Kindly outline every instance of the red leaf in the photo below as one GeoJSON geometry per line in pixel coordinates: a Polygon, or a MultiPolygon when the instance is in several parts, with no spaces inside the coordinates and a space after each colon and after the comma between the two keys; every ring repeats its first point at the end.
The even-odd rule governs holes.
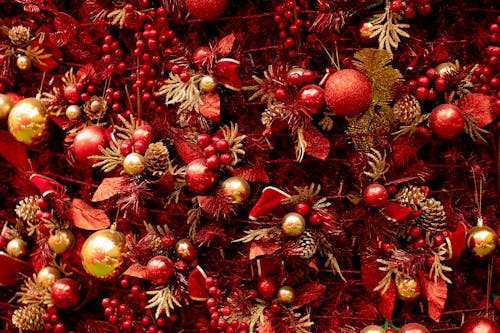
{"type": "Polygon", "coordinates": [[[444,44],[441,44],[437,46],[431,51],[430,57],[437,63],[445,61],[449,59],[449,54],[444,44]]]}
{"type": "Polygon", "coordinates": [[[258,218],[269,214],[275,209],[281,205],[281,201],[286,198],[290,197],[290,195],[279,189],[275,187],[269,186],[264,188],[260,197],[258,201],[251,210],[249,214],[249,218],[253,220],[258,218]]]}
{"type": "Polygon", "coordinates": [[[255,165],[257,166],[249,167],[240,167],[235,169],[230,173],[234,176],[238,176],[250,182],[263,182],[268,183],[269,181],[268,175],[263,166],[255,165]]]}
{"type": "Polygon", "coordinates": [[[362,282],[365,288],[368,292],[372,293],[374,289],[384,277],[386,273],[378,269],[379,265],[374,261],[370,260],[366,258],[362,258],[361,275],[362,282]]]}
{"type": "Polygon", "coordinates": [[[18,283],[22,280],[21,274],[26,273],[26,271],[29,267],[29,264],[26,262],[12,257],[1,251],[0,252],[0,266],[3,269],[0,269],[0,286],[12,286],[18,283]]]}
{"type": "Polygon", "coordinates": [[[8,131],[0,130],[0,155],[2,155],[4,159],[16,167],[21,169],[25,168],[28,164],[28,157],[26,145],[15,140],[15,139],[8,131]]]}
{"type": "Polygon", "coordinates": [[[445,281],[439,278],[436,282],[428,276],[428,272],[422,271],[418,271],[419,278],[422,288],[422,293],[426,298],[428,302],[428,316],[438,323],[442,313],[446,302],[447,296],[447,285],[445,281]]]}
{"type": "Polygon", "coordinates": [[[235,41],[235,37],[233,33],[230,34],[222,38],[217,44],[215,51],[221,55],[223,57],[228,56],[230,53],[233,47],[235,41]]]}
{"type": "Polygon", "coordinates": [[[42,196],[45,196],[55,192],[63,193],[64,191],[64,186],[56,181],[48,177],[38,174],[32,174],[30,177],[30,181],[37,187],[40,192],[42,196]]]}
{"type": "Polygon", "coordinates": [[[258,328],[258,333],[276,333],[276,332],[269,318],[269,316],[265,315],[264,316],[262,319],[264,320],[260,322],[258,328]]]}
{"type": "Polygon", "coordinates": [[[456,229],[449,237],[447,237],[449,241],[449,244],[451,244],[451,249],[448,249],[451,251],[451,255],[449,259],[454,258],[459,258],[466,245],[466,228],[463,222],[459,222],[456,229]]]}
{"type": "Polygon", "coordinates": [[[477,126],[482,127],[486,126],[493,122],[497,118],[493,111],[493,105],[494,99],[490,96],[485,94],[477,93],[472,93],[466,95],[458,101],[458,106],[463,112],[471,115],[473,119],[477,126]]]}
{"type": "Polygon", "coordinates": [[[410,208],[401,205],[395,202],[390,201],[386,203],[386,204],[383,208],[383,214],[390,218],[395,220],[398,222],[400,222],[404,220],[410,216],[413,212],[410,208]]]}
{"type": "Polygon", "coordinates": [[[311,123],[307,123],[305,126],[303,134],[304,134],[304,138],[307,143],[306,154],[322,160],[326,160],[330,151],[330,141],[311,123]]]}
{"type": "Polygon", "coordinates": [[[274,257],[264,257],[256,259],[258,272],[258,276],[278,276],[282,274],[283,265],[282,261],[278,258],[274,257]]]}
{"type": "Polygon", "coordinates": [[[181,138],[177,138],[175,139],[174,140],[174,144],[176,148],[177,152],[183,161],[188,164],[192,161],[201,158],[203,158],[203,155],[198,147],[193,143],[191,143],[181,138]]]}
{"type": "Polygon", "coordinates": [[[256,241],[251,243],[249,253],[249,259],[252,260],[259,256],[270,255],[274,254],[276,251],[280,249],[280,245],[274,243],[268,242],[256,242],[256,241]]]}
{"type": "Polygon", "coordinates": [[[201,267],[197,266],[189,275],[187,284],[188,290],[188,294],[190,298],[196,301],[206,301],[209,297],[208,293],[205,286],[205,282],[207,277],[207,275],[201,267]]]}
{"type": "Polygon", "coordinates": [[[124,177],[112,177],[108,178],[104,178],[94,194],[91,200],[93,202],[97,202],[106,200],[121,192],[123,192],[124,188],[128,185],[128,178],[124,177]]]}
{"type": "Polygon", "coordinates": [[[233,90],[237,91],[241,90],[243,85],[238,73],[237,70],[240,64],[240,62],[234,59],[228,58],[222,58],[216,63],[215,68],[215,74],[219,82],[227,88],[233,90]]]}
{"type": "Polygon", "coordinates": [[[100,209],[96,209],[92,207],[80,199],[76,198],[72,200],[70,207],[70,215],[74,225],[80,229],[89,230],[101,230],[109,227],[111,223],[108,217],[104,211],[100,209]]]}
{"type": "Polygon", "coordinates": [[[220,98],[217,92],[212,93],[206,93],[201,96],[201,102],[198,104],[200,112],[206,118],[216,122],[220,122],[220,98]]]}
{"type": "Polygon", "coordinates": [[[390,321],[393,313],[396,300],[396,289],[394,281],[391,280],[389,287],[383,294],[380,291],[379,294],[380,296],[378,301],[379,303],[379,310],[386,320],[390,321]]]}
{"type": "Polygon", "coordinates": [[[78,82],[87,80],[94,83],[99,80],[98,79],[97,74],[95,70],[93,64],[89,63],[81,67],[77,72],[75,76],[77,81],[78,82]]]}
{"type": "Polygon", "coordinates": [[[142,265],[138,264],[133,264],[122,274],[125,275],[126,275],[138,278],[145,279],[146,279],[146,267],[142,265]]]}
{"type": "Polygon", "coordinates": [[[68,128],[67,127],[73,122],[71,120],[64,116],[65,117],[60,116],[62,117],[53,117],[52,120],[58,127],[64,130],[68,128]]]}
{"type": "Polygon", "coordinates": [[[323,295],[327,288],[326,286],[318,282],[313,282],[304,284],[298,288],[297,292],[297,296],[295,301],[293,305],[296,306],[301,306],[313,302],[319,298],[323,295]]]}

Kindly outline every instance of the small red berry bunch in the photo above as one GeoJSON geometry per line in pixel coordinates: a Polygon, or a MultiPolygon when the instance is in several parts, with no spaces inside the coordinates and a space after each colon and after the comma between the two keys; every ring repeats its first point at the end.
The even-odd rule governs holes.
{"type": "Polygon", "coordinates": [[[442,92],[447,90],[448,86],[447,80],[445,75],[440,76],[438,72],[435,68],[428,68],[423,75],[418,76],[416,80],[410,80],[406,83],[409,89],[414,92],[419,101],[435,101],[438,95],[437,94],[438,92],[442,92]]]}
{"type": "Polygon", "coordinates": [[[293,58],[297,56],[297,41],[299,37],[301,27],[303,26],[303,20],[299,18],[299,13],[302,12],[304,1],[288,0],[281,5],[276,6],[274,20],[278,25],[280,31],[279,36],[282,41],[282,47],[287,50],[288,56],[293,58]]]}
{"type": "Polygon", "coordinates": [[[409,19],[413,19],[417,13],[423,16],[427,16],[431,13],[432,9],[430,2],[430,0],[407,0],[403,1],[399,0],[392,0],[390,3],[391,12],[392,11],[396,13],[401,13],[404,18],[409,19]]]}
{"type": "Polygon", "coordinates": [[[61,323],[60,318],[58,313],[58,309],[55,307],[48,307],[46,313],[42,315],[42,319],[44,323],[44,326],[45,332],[62,333],[74,333],[74,331],[68,331],[66,326],[62,321],[61,323]]]}
{"type": "Polygon", "coordinates": [[[213,136],[203,133],[197,137],[196,141],[199,148],[202,149],[204,155],[206,159],[206,163],[207,167],[213,170],[217,170],[221,166],[230,166],[233,162],[233,157],[230,150],[229,142],[218,133],[213,136]]]}

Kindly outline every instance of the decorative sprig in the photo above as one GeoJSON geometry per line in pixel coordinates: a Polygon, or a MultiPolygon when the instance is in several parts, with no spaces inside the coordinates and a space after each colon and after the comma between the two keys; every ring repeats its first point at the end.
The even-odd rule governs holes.
{"type": "Polygon", "coordinates": [[[193,240],[195,239],[196,235],[196,229],[201,220],[201,208],[198,201],[197,196],[192,199],[193,206],[189,210],[187,214],[188,214],[187,223],[189,226],[189,237],[193,240]]]}
{"type": "Polygon", "coordinates": [[[379,151],[373,148],[371,148],[372,153],[365,153],[368,158],[367,164],[372,169],[369,171],[364,171],[363,173],[374,181],[374,182],[383,177],[390,167],[386,162],[387,155],[384,150],[383,154],[379,151]]]}
{"type": "Polygon", "coordinates": [[[275,64],[276,65],[271,64],[263,74],[264,76],[262,79],[254,75],[252,77],[257,84],[258,85],[244,87],[243,90],[255,90],[254,94],[249,98],[249,102],[260,97],[260,100],[270,105],[278,103],[275,97],[274,91],[276,86],[285,86],[287,78],[286,75],[289,69],[287,65],[275,64]]]}
{"type": "Polygon", "coordinates": [[[370,38],[378,37],[379,49],[384,49],[391,54],[393,49],[397,49],[399,44],[401,41],[400,37],[410,38],[410,35],[402,29],[410,28],[410,24],[400,23],[398,22],[402,19],[401,15],[393,12],[390,7],[390,1],[386,0],[386,3],[384,13],[378,14],[375,17],[371,22],[370,32],[371,32],[370,38]]]}
{"type": "Polygon", "coordinates": [[[446,278],[445,272],[450,272],[454,270],[451,267],[447,266],[441,262],[445,260],[445,256],[449,255],[448,248],[447,249],[448,243],[444,243],[439,246],[437,250],[434,254],[434,260],[429,272],[429,276],[433,278],[435,283],[437,283],[437,279],[440,278],[445,281],[449,284],[452,284],[452,282],[447,276],[446,278]]]}
{"type": "Polygon", "coordinates": [[[234,240],[230,241],[233,243],[238,242],[247,243],[256,240],[267,239],[271,239],[280,234],[280,230],[276,227],[270,227],[268,228],[252,230],[248,230],[244,231],[247,235],[241,238],[234,240]]]}
{"type": "Polygon", "coordinates": [[[31,304],[52,306],[52,301],[51,296],[50,285],[38,283],[35,273],[33,277],[29,277],[24,280],[24,284],[16,294],[17,297],[19,297],[18,302],[19,303],[27,305],[31,304]]]}
{"type": "Polygon", "coordinates": [[[295,131],[295,149],[296,161],[300,163],[303,160],[308,144],[304,137],[304,129],[301,127],[295,131]]]}
{"type": "Polygon", "coordinates": [[[341,279],[345,282],[347,282],[342,274],[340,266],[338,262],[334,253],[334,249],[331,243],[325,237],[321,237],[319,241],[318,251],[320,255],[326,258],[325,264],[324,266],[330,269],[334,274],[338,274],[341,279]]]}
{"type": "Polygon", "coordinates": [[[102,155],[93,155],[88,158],[90,159],[99,161],[93,164],[92,167],[97,168],[101,168],[105,172],[110,172],[122,165],[125,158],[121,152],[117,144],[111,141],[109,147],[105,148],[99,145],[99,149],[102,153],[102,155]]]}
{"type": "Polygon", "coordinates": [[[179,111],[193,110],[199,111],[199,105],[201,101],[201,92],[199,88],[199,83],[201,78],[201,74],[191,73],[189,81],[183,82],[177,74],[171,73],[169,75],[169,79],[165,80],[165,84],[161,86],[158,92],[159,95],[165,95],[165,103],[168,105],[172,105],[179,104],[179,111]]]}
{"type": "Polygon", "coordinates": [[[474,117],[472,115],[470,111],[466,110],[463,113],[463,114],[465,118],[465,124],[464,129],[465,133],[467,133],[473,141],[481,141],[485,143],[488,141],[482,136],[490,133],[489,131],[478,126],[476,121],[474,117]]]}
{"type": "Polygon", "coordinates": [[[295,186],[293,188],[298,193],[282,200],[281,203],[284,204],[295,204],[299,202],[306,202],[311,200],[320,193],[321,189],[321,185],[319,184],[311,183],[311,185],[307,185],[303,187],[299,187],[295,186]]]}
{"type": "Polygon", "coordinates": [[[330,131],[333,129],[334,123],[332,117],[334,114],[330,112],[324,112],[323,114],[323,118],[319,121],[318,125],[320,126],[322,130],[326,131],[330,131]]]}
{"type": "Polygon", "coordinates": [[[181,303],[178,300],[173,293],[173,286],[166,286],[162,288],[146,292],[147,294],[152,296],[148,301],[148,305],[145,306],[145,309],[149,309],[156,308],[155,314],[155,318],[158,319],[162,312],[165,312],[167,317],[170,317],[170,311],[175,309],[175,307],[182,307],[181,303]]]}
{"type": "Polygon", "coordinates": [[[252,309],[251,314],[252,312],[251,317],[249,325],[249,331],[250,333],[254,333],[258,323],[264,323],[265,319],[264,312],[267,307],[267,304],[263,302],[257,302],[253,308],[252,309]]]}
{"type": "Polygon", "coordinates": [[[168,173],[174,177],[174,184],[172,189],[169,195],[166,200],[166,204],[169,204],[173,202],[178,203],[182,189],[185,187],[186,183],[185,178],[186,170],[186,166],[179,167],[175,165],[169,160],[167,169],[166,173],[168,173]]]}
{"type": "Polygon", "coordinates": [[[423,114],[417,117],[412,123],[408,125],[404,125],[400,126],[399,130],[393,133],[394,136],[397,137],[409,135],[413,135],[418,127],[423,123],[428,120],[429,116],[430,118],[430,113],[426,113],[428,114],[423,114]]]}
{"type": "Polygon", "coordinates": [[[311,319],[310,310],[308,307],[305,315],[300,315],[302,314],[298,313],[295,314],[298,319],[294,324],[295,332],[296,333],[309,333],[311,332],[311,328],[314,324],[314,323],[311,319]]]}
{"type": "Polygon", "coordinates": [[[236,123],[230,122],[229,126],[225,124],[221,129],[224,136],[224,139],[228,142],[229,146],[229,151],[233,157],[231,165],[234,166],[240,161],[242,156],[244,156],[246,152],[243,148],[244,147],[243,142],[246,136],[242,135],[238,132],[238,124],[236,123]]]}
{"type": "Polygon", "coordinates": [[[118,114],[118,117],[122,124],[122,126],[115,125],[114,128],[116,131],[116,135],[121,139],[126,140],[130,140],[132,137],[133,133],[142,123],[142,121],[137,119],[132,115],[131,115],[129,120],[125,119],[121,114],[118,114]]]}
{"type": "Polygon", "coordinates": [[[23,53],[28,57],[35,63],[41,66],[47,66],[47,64],[43,60],[52,57],[52,56],[53,55],[49,53],[45,53],[45,49],[39,46],[31,47],[31,45],[30,45],[25,49],[17,49],[22,53],[23,53]]]}

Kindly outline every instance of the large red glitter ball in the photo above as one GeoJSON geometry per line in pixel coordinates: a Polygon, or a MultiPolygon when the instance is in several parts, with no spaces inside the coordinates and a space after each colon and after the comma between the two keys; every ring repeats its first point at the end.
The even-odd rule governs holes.
{"type": "Polygon", "coordinates": [[[500,333],[500,326],[494,322],[486,318],[477,318],[475,317],[467,319],[461,327],[459,331],[461,333],[500,333]]]}
{"type": "Polygon", "coordinates": [[[410,323],[405,325],[400,329],[399,333],[430,333],[430,331],[424,326],[420,324],[416,323],[410,323]]]}
{"type": "Polygon", "coordinates": [[[388,193],[386,189],[383,185],[377,184],[371,184],[366,187],[363,196],[365,202],[368,206],[377,207],[381,207],[387,202],[388,198],[388,193]]]}
{"type": "Polygon", "coordinates": [[[79,287],[78,283],[74,280],[69,278],[63,278],[54,282],[52,286],[51,293],[51,299],[55,307],[62,309],[66,309],[71,308],[76,306],[80,300],[80,296],[79,287]]]}
{"type": "Polygon", "coordinates": [[[228,0],[185,0],[185,5],[191,15],[196,18],[203,20],[213,20],[220,16],[226,9],[228,4],[228,0]]]}
{"type": "Polygon", "coordinates": [[[168,257],[164,256],[155,256],[149,260],[146,266],[146,275],[149,280],[153,283],[158,285],[162,285],[166,283],[172,276],[174,272],[174,265],[172,261],[168,257]]]}
{"type": "Polygon", "coordinates": [[[78,133],[74,139],[74,152],[77,159],[80,163],[88,164],[92,164],[92,161],[89,161],[88,157],[94,155],[102,155],[98,147],[101,146],[104,148],[108,146],[108,141],[105,133],[105,129],[99,126],[93,125],[85,128],[78,133]]]}
{"type": "Polygon", "coordinates": [[[433,109],[430,116],[429,121],[429,126],[433,134],[439,138],[444,139],[450,139],[454,138],[458,136],[463,132],[465,123],[465,118],[463,114],[460,109],[456,106],[451,104],[441,104],[433,109]]]}
{"type": "Polygon", "coordinates": [[[185,178],[187,187],[191,190],[197,193],[200,193],[206,190],[213,185],[217,177],[217,173],[206,166],[206,161],[203,157],[192,161],[187,165],[186,170],[185,178]]]}
{"type": "Polygon", "coordinates": [[[279,286],[277,280],[271,277],[263,276],[265,277],[260,277],[257,284],[257,289],[262,298],[266,299],[270,299],[274,297],[276,294],[279,286]]]}
{"type": "Polygon", "coordinates": [[[372,96],[371,84],[368,78],[359,71],[351,69],[345,69],[336,72],[328,78],[325,84],[325,99],[328,106],[335,114],[342,116],[354,116],[365,111],[370,104],[372,96]]]}

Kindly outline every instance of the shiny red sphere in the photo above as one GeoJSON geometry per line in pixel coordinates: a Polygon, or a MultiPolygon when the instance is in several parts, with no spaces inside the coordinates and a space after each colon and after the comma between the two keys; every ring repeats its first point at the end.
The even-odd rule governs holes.
{"type": "Polygon", "coordinates": [[[190,14],[195,18],[203,20],[213,20],[220,16],[226,9],[228,4],[228,0],[185,0],[185,5],[190,14]]]}
{"type": "Polygon", "coordinates": [[[199,193],[203,192],[209,188],[215,183],[217,176],[217,172],[207,167],[205,159],[202,158],[191,161],[188,165],[187,164],[185,178],[187,187],[194,192],[199,193]]]}
{"type": "Polygon", "coordinates": [[[210,48],[205,46],[203,46],[196,49],[193,54],[193,61],[196,65],[200,67],[207,64],[208,59],[212,56],[212,52],[210,48]]]}
{"type": "Polygon", "coordinates": [[[277,280],[271,277],[263,276],[265,277],[260,277],[257,284],[257,289],[262,298],[266,299],[270,299],[274,297],[276,294],[279,286],[277,280]]]}
{"type": "Polygon", "coordinates": [[[305,86],[300,90],[298,98],[298,102],[299,104],[308,108],[309,113],[314,114],[318,113],[323,106],[324,106],[325,96],[323,89],[319,86],[314,84],[310,84],[305,86]]]}
{"type": "Polygon", "coordinates": [[[83,129],[78,133],[74,139],[74,152],[77,159],[80,163],[83,163],[88,165],[94,163],[88,159],[89,156],[96,155],[101,155],[101,152],[98,147],[101,146],[104,148],[108,146],[108,142],[107,138],[105,134],[105,129],[99,126],[93,125],[87,127],[83,129]]]}
{"type": "Polygon", "coordinates": [[[399,333],[430,333],[430,331],[424,326],[420,324],[416,323],[410,323],[405,325],[400,329],[399,333]]]}
{"type": "Polygon", "coordinates": [[[459,331],[461,333],[500,333],[500,326],[494,322],[486,318],[478,318],[474,317],[476,318],[471,318],[467,319],[461,327],[459,331]]]}
{"type": "Polygon", "coordinates": [[[75,280],[68,278],[63,278],[54,282],[52,286],[51,293],[51,298],[53,303],[55,307],[62,309],[66,309],[74,307],[79,303],[80,299],[79,285],[75,280]]]}
{"type": "Polygon", "coordinates": [[[450,104],[441,104],[433,109],[430,116],[429,121],[429,126],[433,134],[439,138],[444,139],[450,139],[454,138],[458,136],[463,132],[465,123],[465,118],[461,110],[457,106],[450,104]]]}
{"type": "Polygon", "coordinates": [[[152,142],[153,134],[153,129],[150,125],[146,124],[144,124],[139,126],[133,131],[132,136],[132,142],[134,143],[138,141],[143,141],[148,145],[152,142]]]}
{"type": "Polygon", "coordinates": [[[386,189],[383,185],[377,184],[371,184],[366,187],[363,196],[365,203],[369,206],[376,207],[380,207],[384,206],[388,199],[388,193],[386,189]]]}
{"type": "Polygon", "coordinates": [[[367,109],[370,104],[372,96],[371,84],[368,78],[362,73],[356,70],[350,69],[345,69],[335,72],[334,74],[330,75],[325,84],[325,101],[331,111],[340,116],[354,116],[363,112],[367,109]]]}
{"type": "Polygon", "coordinates": [[[174,265],[172,261],[168,257],[164,256],[155,256],[149,260],[146,266],[146,275],[149,280],[153,283],[158,285],[162,285],[166,283],[174,274],[174,265]]]}

